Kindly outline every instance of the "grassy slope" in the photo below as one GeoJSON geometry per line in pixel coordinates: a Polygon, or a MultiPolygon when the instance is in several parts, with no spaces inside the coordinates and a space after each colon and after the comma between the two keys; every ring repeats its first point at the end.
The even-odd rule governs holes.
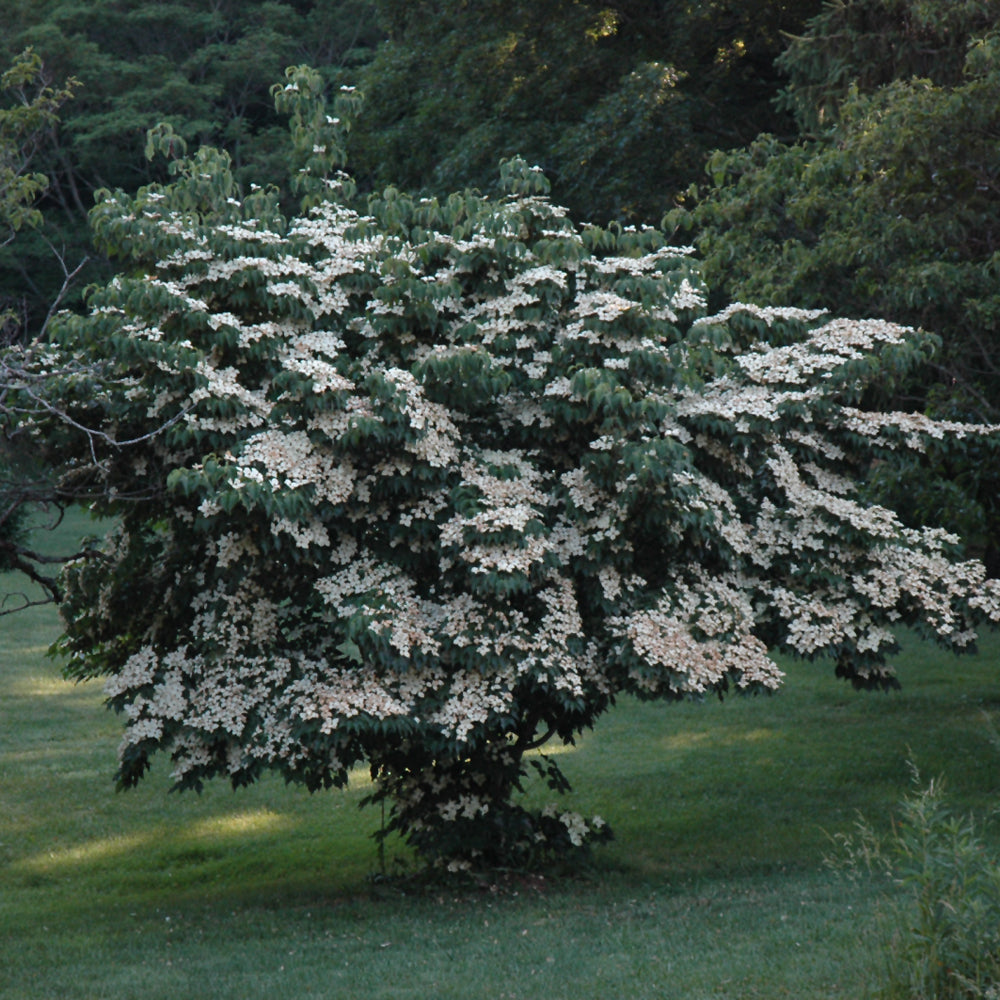
{"type": "Polygon", "coordinates": [[[905,691],[889,696],[856,694],[834,681],[823,665],[791,664],[785,691],[773,698],[672,706],[624,703],[560,759],[576,788],[572,806],[607,817],[619,837],[584,876],[570,880],[515,880],[501,891],[416,890],[367,880],[377,863],[369,834],[378,816],[355,809],[364,788],[313,797],[272,780],[236,794],[219,784],[200,797],[168,795],[165,761],[138,791],[116,796],[111,785],[119,723],[102,709],[100,684],[68,685],[43,651],[59,627],[50,609],[0,619],[0,998],[250,998],[270,996],[367,998],[674,997],[858,997],[874,972],[875,885],[851,885],[828,875],[822,864],[830,833],[849,828],[858,808],[884,826],[891,806],[909,787],[908,757],[928,775],[944,773],[957,803],[982,810],[995,804],[1000,778],[996,725],[1000,718],[1000,642],[991,636],[978,657],[957,659],[917,645],[899,664],[905,691]]]}

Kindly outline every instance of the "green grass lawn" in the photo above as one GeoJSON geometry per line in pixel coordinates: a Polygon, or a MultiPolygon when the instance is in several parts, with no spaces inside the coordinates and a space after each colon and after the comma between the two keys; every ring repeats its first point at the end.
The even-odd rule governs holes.
{"type": "MultiPolygon", "coordinates": [[[[220,783],[199,796],[168,794],[168,762],[160,760],[143,788],[116,795],[112,782],[120,724],[103,708],[100,683],[69,685],[45,650],[60,628],[51,608],[0,618],[0,999],[5,1000],[232,998],[573,998],[859,998],[879,974],[877,911],[881,884],[847,881],[825,868],[831,834],[850,829],[858,809],[884,830],[895,804],[911,787],[909,759],[928,777],[943,774],[957,807],[983,813],[996,805],[1000,782],[1000,641],[989,635],[977,657],[957,658],[915,643],[898,663],[905,690],[891,695],[858,694],[835,681],[827,664],[789,664],[786,688],[774,697],[670,706],[624,702],[559,760],[575,787],[571,805],[585,814],[600,812],[615,828],[617,841],[598,851],[591,869],[570,878],[512,878],[499,885],[460,889],[371,877],[378,864],[371,833],[379,816],[356,809],[365,787],[313,796],[272,779],[236,794],[220,783]]],[[[406,861],[398,845],[388,855],[406,861]]]]}

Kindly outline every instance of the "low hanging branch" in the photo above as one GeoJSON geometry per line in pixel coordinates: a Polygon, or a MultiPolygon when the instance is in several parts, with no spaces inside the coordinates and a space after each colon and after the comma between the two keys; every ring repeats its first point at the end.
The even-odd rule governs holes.
{"type": "Polygon", "coordinates": [[[49,603],[62,603],[64,592],[57,573],[45,572],[45,567],[60,567],[76,560],[93,558],[97,551],[87,546],[63,555],[45,555],[29,542],[32,532],[57,528],[68,507],[83,505],[93,507],[151,500],[159,486],[152,481],[111,488],[106,478],[108,456],[151,442],[185,417],[184,409],[162,425],[153,426],[134,438],[120,440],[100,426],[95,426],[94,399],[110,390],[108,364],[84,359],[71,353],[57,356],[39,338],[26,347],[10,346],[0,358],[0,456],[3,466],[0,480],[0,570],[20,572],[41,589],[43,597],[33,598],[24,593],[4,594],[0,600],[0,616],[49,603]],[[41,526],[30,524],[36,511],[55,511],[55,523],[41,526]]]}

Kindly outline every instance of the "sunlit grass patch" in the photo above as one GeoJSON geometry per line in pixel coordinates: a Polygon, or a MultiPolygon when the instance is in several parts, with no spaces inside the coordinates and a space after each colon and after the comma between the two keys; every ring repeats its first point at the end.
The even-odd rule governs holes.
{"type": "Polygon", "coordinates": [[[550,742],[534,750],[527,751],[524,757],[558,756],[562,756],[574,753],[577,749],[577,744],[563,744],[556,742],[550,742]]]}
{"type": "Polygon", "coordinates": [[[248,834],[271,833],[287,830],[290,824],[288,817],[266,808],[253,809],[222,816],[213,816],[192,824],[189,834],[192,838],[202,838],[207,839],[240,837],[248,834]]]}
{"type": "Polygon", "coordinates": [[[96,862],[113,862],[118,858],[128,853],[148,849],[155,838],[155,833],[151,832],[146,834],[114,835],[80,843],[58,850],[47,850],[41,854],[29,856],[12,866],[12,870],[49,874],[59,873],[96,862]]]}
{"type": "MultiPolygon", "coordinates": [[[[7,684],[7,696],[14,698],[53,698],[66,699],[75,698],[85,700],[89,703],[101,695],[103,685],[100,680],[70,683],[55,669],[45,673],[26,673],[19,677],[12,678],[7,684]]],[[[23,650],[24,656],[38,658],[47,652],[47,646],[23,650]]]]}

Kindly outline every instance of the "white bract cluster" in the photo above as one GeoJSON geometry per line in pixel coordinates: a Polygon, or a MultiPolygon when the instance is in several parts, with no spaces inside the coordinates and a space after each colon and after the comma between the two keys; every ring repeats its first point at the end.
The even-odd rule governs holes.
{"type": "MultiPolygon", "coordinates": [[[[907,530],[891,512],[864,502],[852,484],[885,450],[943,436],[996,443],[997,429],[861,411],[856,402],[882,351],[918,348],[919,335],[886,322],[830,320],[816,312],[735,305],[709,318],[696,265],[653,232],[578,230],[536,190],[536,173],[526,169],[507,197],[493,201],[470,195],[441,204],[388,194],[362,211],[328,199],[299,219],[255,218],[238,199],[192,211],[181,184],[106,212],[150,270],[148,278],[122,278],[98,296],[82,340],[112,353],[132,387],[103,400],[108,424],[135,439],[154,422],[169,428],[101,467],[122,494],[143,469],[143,503],[116,505],[121,534],[101,561],[74,565],[67,576],[66,645],[79,673],[108,672],[108,697],[126,715],[121,780],[136,782],[154,751],[168,751],[181,787],[224,773],[239,785],[271,767],[315,787],[345,782],[349,768],[365,760],[396,803],[398,826],[426,851],[433,833],[454,865],[473,855],[441,833],[442,825],[495,823],[532,750],[550,735],[569,740],[625,691],[666,699],[780,686],[772,651],[834,656],[840,672],[864,685],[888,684],[894,625],[923,623],[947,644],[966,647],[980,622],[1000,622],[1000,588],[942,532],[907,530]]],[[[595,829],[573,814],[552,811],[521,837],[577,845],[595,829]]]]}

